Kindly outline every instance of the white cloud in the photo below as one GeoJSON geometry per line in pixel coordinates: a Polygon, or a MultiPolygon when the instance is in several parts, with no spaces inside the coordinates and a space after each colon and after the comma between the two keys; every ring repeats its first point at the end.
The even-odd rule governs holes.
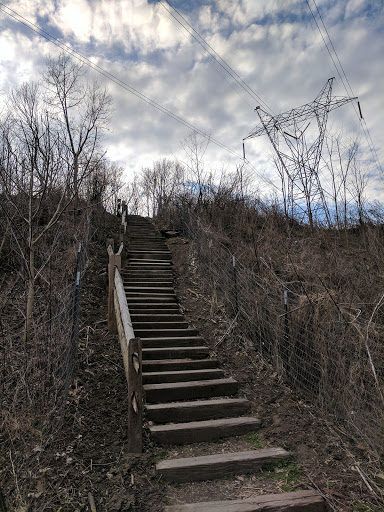
{"type": "MultiPolygon", "coordinates": [[[[48,30],[54,28],[63,40],[127,83],[240,153],[242,140],[258,122],[254,108],[261,101],[251,97],[170,17],[159,3],[149,3],[145,0],[58,0],[56,7],[54,1],[22,0],[9,4],[32,21],[46,17],[49,21],[48,30]]],[[[182,13],[210,44],[269,106],[277,113],[313,100],[330,75],[336,76],[335,93],[345,95],[328,54],[313,22],[308,22],[309,12],[302,1],[262,0],[207,0],[205,5],[194,8],[192,2],[187,13],[182,13]]],[[[380,29],[380,18],[367,15],[368,4],[359,0],[341,0],[336,4],[330,0],[318,0],[318,6],[355,92],[360,97],[363,111],[383,161],[381,118],[384,101],[377,85],[383,82],[382,67],[384,44],[380,29]]],[[[110,156],[131,171],[151,164],[152,159],[178,154],[181,140],[188,134],[188,130],[114,84],[99,76],[110,88],[116,108],[112,131],[106,138],[110,156]]],[[[37,78],[46,54],[57,52],[54,47],[3,16],[5,27],[0,33],[0,80],[5,84],[12,84],[27,78],[37,78]]],[[[246,142],[247,156],[258,168],[261,173],[274,173],[270,160],[271,147],[264,137],[246,142]]],[[[354,131],[353,124],[358,122],[352,109],[345,107],[330,114],[330,125],[341,125],[348,136],[354,131]]],[[[223,150],[211,144],[207,154],[213,167],[231,157],[223,150]]]]}

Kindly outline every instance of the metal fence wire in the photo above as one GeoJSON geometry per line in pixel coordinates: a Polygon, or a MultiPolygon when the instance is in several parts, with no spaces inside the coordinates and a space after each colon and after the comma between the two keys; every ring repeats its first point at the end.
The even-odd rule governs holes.
{"type": "Polygon", "coordinates": [[[24,429],[28,426],[42,431],[42,442],[47,443],[56,435],[62,425],[75,368],[78,342],[81,289],[87,265],[89,243],[92,236],[92,213],[82,220],[80,230],[82,241],[66,248],[65,254],[59,252],[47,265],[44,273],[36,286],[35,307],[32,326],[33,338],[27,349],[23,348],[19,331],[2,323],[0,331],[3,356],[1,362],[3,370],[0,380],[1,390],[2,427],[14,417],[13,425],[17,421],[24,429]]]}
{"type": "Polygon", "coordinates": [[[350,317],[325,289],[323,294],[312,296],[307,290],[297,293],[275,273],[267,261],[260,257],[255,257],[253,262],[245,265],[223,244],[218,234],[214,232],[191,210],[181,206],[166,212],[173,224],[191,243],[192,264],[196,267],[202,285],[214,301],[221,303],[244,337],[250,341],[264,359],[273,364],[278,373],[294,388],[300,390],[313,402],[332,415],[338,424],[354,439],[365,444],[379,461],[382,445],[383,403],[382,386],[384,382],[382,368],[375,368],[383,355],[383,325],[350,317]]]}

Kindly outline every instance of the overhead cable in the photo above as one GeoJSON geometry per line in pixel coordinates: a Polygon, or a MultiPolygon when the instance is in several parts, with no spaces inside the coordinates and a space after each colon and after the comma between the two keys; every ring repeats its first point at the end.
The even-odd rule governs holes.
{"type": "Polygon", "coordinates": [[[164,2],[159,2],[162,7],[194,38],[199,45],[203,47],[206,52],[237,82],[239,86],[243,88],[252,98],[261,103],[262,103],[267,110],[273,113],[272,109],[258,96],[236,72],[212,47],[190,24],[168,0],[164,0],[164,2]],[[163,5],[166,4],[186,23],[187,27],[168,9],[163,5]]]}
{"type": "Polygon", "coordinates": [[[59,48],[70,55],[91,68],[150,105],[201,136],[241,160],[254,170],[256,175],[262,180],[274,188],[279,189],[272,181],[261,175],[251,163],[238,153],[212,137],[208,134],[195,126],[142,93],[117,77],[69,46],[63,43],[46,31],[24,17],[12,9],[0,2],[0,10],[12,18],[59,48]]]}

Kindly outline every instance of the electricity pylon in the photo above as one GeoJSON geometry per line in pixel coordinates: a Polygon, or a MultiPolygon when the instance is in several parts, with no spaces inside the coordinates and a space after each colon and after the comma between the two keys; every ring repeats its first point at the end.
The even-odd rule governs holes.
{"type": "Polygon", "coordinates": [[[292,216],[295,208],[299,208],[307,215],[309,223],[313,228],[313,214],[323,215],[330,225],[329,211],[324,196],[324,191],[320,181],[319,169],[323,144],[329,112],[357,98],[347,97],[331,97],[334,77],[329,79],[314,101],[278,115],[273,116],[259,107],[255,109],[261,122],[244,140],[267,134],[270,141],[276,153],[275,161],[282,181],[282,189],[284,197],[285,214],[292,216]],[[314,117],[317,122],[317,137],[310,142],[307,141],[305,133],[314,117]]]}

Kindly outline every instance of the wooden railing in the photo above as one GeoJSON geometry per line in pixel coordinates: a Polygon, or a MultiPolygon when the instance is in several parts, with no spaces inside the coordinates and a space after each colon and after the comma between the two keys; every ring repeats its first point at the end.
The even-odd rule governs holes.
{"type": "Polygon", "coordinates": [[[123,243],[121,243],[118,251],[115,255],[111,245],[108,246],[109,263],[108,268],[109,283],[108,304],[108,327],[110,333],[118,333],[124,365],[128,388],[128,453],[142,453],[142,415],[143,403],[142,380],[142,344],[140,338],[136,338],[133,329],[123,283],[121,276],[121,254],[123,247],[123,243]]]}

